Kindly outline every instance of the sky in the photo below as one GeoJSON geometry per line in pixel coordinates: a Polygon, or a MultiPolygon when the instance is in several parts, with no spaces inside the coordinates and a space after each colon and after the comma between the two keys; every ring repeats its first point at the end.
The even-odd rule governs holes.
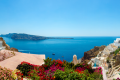
{"type": "Polygon", "coordinates": [[[17,33],[24,33],[42,36],[120,36],[120,0],[0,0],[0,34],[17,33]]]}

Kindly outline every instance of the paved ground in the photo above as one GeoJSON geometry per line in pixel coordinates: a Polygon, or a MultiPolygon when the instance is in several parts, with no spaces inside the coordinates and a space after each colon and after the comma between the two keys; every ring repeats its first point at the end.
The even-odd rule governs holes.
{"type": "MultiPolygon", "coordinates": [[[[45,59],[45,55],[41,55],[29,54],[25,53],[15,52],[16,55],[12,57],[0,62],[0,66],[8,68],[12,70],[15,70],[18,65],[23,61],[29,62],[29,63],[37,65],[41,65],[44,61],[42,60],[45,59]]],[[[9,52],[9,50],[5,50],[2,52],[6,51],[4,52],[9,52]]]]}
{"type": "Polygon", "coordinates": [[[108,80],[106,76],[106,72],[103,66],[102,68],[101,66],[103,75],[103,80],[108,80]]]}

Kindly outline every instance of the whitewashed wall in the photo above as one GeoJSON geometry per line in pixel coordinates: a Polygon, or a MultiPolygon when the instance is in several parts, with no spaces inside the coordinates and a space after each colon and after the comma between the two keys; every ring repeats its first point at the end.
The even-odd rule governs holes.
{"type": "Polygon", "coordinates": [[[0,49],[2,46],[2,41],[0,41],[0,49]]]}

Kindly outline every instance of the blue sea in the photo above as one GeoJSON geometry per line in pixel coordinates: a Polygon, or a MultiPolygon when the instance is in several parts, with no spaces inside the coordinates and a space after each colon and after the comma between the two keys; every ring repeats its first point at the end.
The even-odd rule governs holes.
{"type": "Polygon", "coordinates": [[[106,46],[110,44],[111,43],[113,43],[116,38],[120,38],[120,37],[69,37],[71,38],[75,38],[73,39],[49,39],[37,41],[23,40],[14,40],[10,38],[4,37],[3,38],[7,44],[11,47],[17,48],[19,51],[20,52],[34,54],[45,54],[46,59],[48,57],[56,60],[59,59],[63,60],[63,59],[69,62],[71,62],[73,58],[73,55],[76,54],[78,59],[83,57],[84,53],[84,52],[88,51],[93,48],[95,47],[93,46],[99,46],[106,45],[106,46]],[[51,55],[54,53],[55,53],[55,55],[51,55]]]}

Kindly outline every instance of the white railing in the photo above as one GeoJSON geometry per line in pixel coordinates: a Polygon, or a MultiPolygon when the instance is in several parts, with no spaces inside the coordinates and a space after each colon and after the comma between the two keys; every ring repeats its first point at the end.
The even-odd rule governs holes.
{"type": "Polygon", "coordinates": [[[103,80],[107,80],[106,72],[103,66],[102,68],[101,66],[103,75],[103,80]]]}

